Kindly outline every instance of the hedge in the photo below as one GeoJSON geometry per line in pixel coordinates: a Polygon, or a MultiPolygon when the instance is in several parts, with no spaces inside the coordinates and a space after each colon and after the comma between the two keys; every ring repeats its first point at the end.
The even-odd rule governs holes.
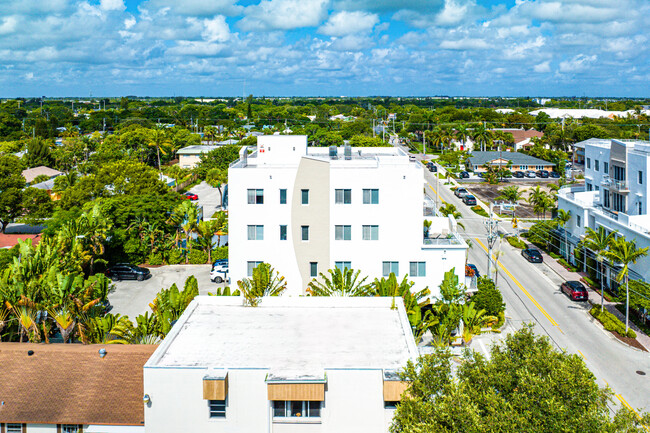
{"type": "Polygon", "coordinates": [[[626,336],[630,338],[636,338],[637,336],[634,330],[629,327],[626,335],[625,330],[625,325],[614,315],[610,313],[606,310],[601,311],[601,306],[595,306],[590,310],[590,314],[595,318],[601,322],[605,329],[611,332],[613,331],[617,332],[620,336],[626,336]]]}
{"type": "Polygon", "coordinates": [[[470,208],[477,214],[484,217],[489,217],[488,213],[479,205],[477,205],[470,208]]]}
{"type": "Polygon", "coordinates": [[[189,256],[189,264],[203,264],[207,263],[207,261],[208,257],[206,252],[201,250],[195,249],[194,249],[190,251],[189,256]]]}
{"type": "Polygon", "coordinates": [[[524,249],[527,247],[526,243],[516,237],[509,236],[505,238],[509,244],[515,248],[524,249]]]}
{"type": "Polygon", "coordinates": [[[180,264],[184,259],[183,255],[181,250],[177,249],[171,251],[167,260],[168,264],[172,265],[176,264],[180,264]]]}

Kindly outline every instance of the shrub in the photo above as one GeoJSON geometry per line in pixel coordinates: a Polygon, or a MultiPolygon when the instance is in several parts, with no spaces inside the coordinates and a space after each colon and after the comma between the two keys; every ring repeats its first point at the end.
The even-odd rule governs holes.
{"type": "Polygon", "coordinates": [[[472,210],[479,215],[485,217],[489,217],[488,213],[480,206],[478,205],[471,207],[472,210]]]}
{"type": "Polygon", "coordinates": [[[123,247],[125,258],[127,262],[136,264],[143,263],[145,259],[146,255],[146,248],[143,244],[139,238],[130,238],[125,242],[123,247]]]}
{"type": "Polygon", "coordinates": [[[595,318],[600,321],[605,329],[611,332],[615,331],[622,336],[626,336],[630,338],[636,338],[636,334],[630,327],[626,335],[625,326],[617,317],[606,310],[601,311],[600,306],[595,306],[590,310],[590,314],[595,318]]]}
{"type": "Polygon", "coordinates": [[[212,253],[212,260],[214,261],[224,259],[228,259],[228,246],[221,246],[223,247],[218,247],[213,250],[212,253]]]}
{"type": "Polygon", "coordinates": [[[562,257],[559,255],[553,252],[550,252],[549,255],[553,258],[557,260],[557,259],[561,259],[562,257]]]}
{"type": "Polygon", "coordinates": [[[161,253],[155,253],[157,254],[152,254],[149,256],[147,261],[149,265],[162,265],[163,263],[163,258],[161,253]]]}
{"type": "Polygon", "coordinates": [[[497,316],[505,310],[505,305],[501,293],[496,287],[494,282],[488,277],[483,276],[478,279],[478,292],[472,296],[472,300],[475,304],[477,309],[483,309],[486,311],[486,315],[493,316],[497,316]]]}
{"type": "Polygon", "coordinates": [[[181,250],[179,249],[175,249],[170,252],[169,255],[167,262],[172,265],[175,264],[180,264],[183,260],[183,255],[181,250]]]}
{"type": "Polygon", "coordinates": [[[192,264],[203,264],[207,263],[207,253],[204,251],[198,249],[194,249],[190,251],[189,256],[189,263],[192,264]]]}
{"type": "Polygon", "coordinates": [[[523,249],[527,248],[526,247],[526,243],[519,239],[515,237],[509,236],[510,237],[506,237],[507,242],[512,246],[516,248],[523,249]]]}

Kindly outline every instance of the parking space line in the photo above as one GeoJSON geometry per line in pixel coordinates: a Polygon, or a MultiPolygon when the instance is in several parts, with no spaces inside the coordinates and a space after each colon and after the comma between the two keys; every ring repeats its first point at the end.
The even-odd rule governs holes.
{"type": "MultiPolygon", "coordinates": [[[[561,331],[561,329],[558,324],[543,308],[535,299],[521,284],[500,261],[499,265],[501,268],[530,300],[542,313],[551,323],[552,325],[556,327],[561,331]]],[[[480,239],[474,238],[485,251],[487,254],[488,250],[487,247],[482,243],[480,239]]]]}

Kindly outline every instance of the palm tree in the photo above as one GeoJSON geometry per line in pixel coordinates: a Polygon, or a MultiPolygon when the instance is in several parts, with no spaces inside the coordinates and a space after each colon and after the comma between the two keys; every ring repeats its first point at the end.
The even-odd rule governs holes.
{"type": "Polygon", "coordinates": [[[355,271],[345,267],[343,271],[338,268],[328,270],[330,277],[320,273],[319,275],[323,282],[313,279],[308,285],[307,292],[312,296],[343,296],[347,297],[356,296],[368,296],[371,289],[371,284],[364,284],[368,277],[364,277],[359,281],[360,270],[355,271]]]}
{"type": "Polygon", "coordinates": [[[427,287],[419,291],[411,292],[411,288],[415,283],[408,280],[406,275],[399,284],[394,273],[390,273],[388,278],[375,279],[368,295],[372,296],[391,297],[401,297],[402,299],[412,328],[417,328],[422,320],[422,308],[429,303],[428,295],[430,295],[430,291],[427,287]]]}
{"type": "Polygon", "coordinates": [[[622,236],[611,241],[609,250],[604,252],[605,257],[613,262],[622,264],[623,266],[616,278],[618,282],[625,280],[626,288],[626,305],[625,332],[628,333],[629,309],[629,264],[634,264],[641,258],[648,255],[649,247],[642,248],[638,249],[635,240],[628,241],[622,236]]]}
{"type": "Polygon", "coordinates": [[[240,291],[244,297],[246,304],[253,307],[258,306],[263,296],[280,296],[286,289],[287,284],[284,277],[279,275],[268,263],[261,263],[253,269],[253,274],[251,278],[245,278],[237,282],[240,291]]]}
{"type": "Polygon", "coordinates": [[[517,204],[519,200],[521,200],[523,196],[523,192],[517,186],[514,185],[503,188],[501,191],[501,195],[497,198],[506,200],[515,204],[517,204]]]}
{"type": "Polygon", "coordinates": [[[466,141],[470,136],[466,126],[462,124],[456,126],[454,135],[457,140],[461,142],[463,149],[465,149],[465,145],[466,141]]]}
{"type": "Polygon", "coordinates": [[[481,150],[487,149],[493,141],[493,133],[482,124],[479,124],[474,130],[471,136],[475,143],[479,144],[481,150]]]}
{"type": "Polygon", "coordinates": [[[586,228],[586,235],[582,243],[585,248],[592,251],[596,255],[596,260],[599,264],[600,278],[601,302],[601,311],[604,311],[604,286],[605,288],[604,279],[604,266],[605,254],[611,243],[615,238],[616,231],[608,233],[604,227],[600,226],[597,232],[590,228],[586,228]]]}
{"type": "Polygon", "coordinates": [[[214,237],[216,233],[220,228],[219,221],[215,220],[209,220],[207,221],[200,221],[196,227],[197,237],[196,241],[199,246],[207,253],[208,259],[208,263],[212,263],[211,256],[212,251],[216,245],[214,241],[214,237]]]}
{"type": "Polygon", "coordinates": [[[164,155],[167,155],[167,149],[172,145],[171,141],[164,130],[161,128],[157,128],[152,130],[148,139],[148,145],[156,148],[157,156],[157,161],[158,169],[161,170],[161,166],[160,155],[161,151],[164,155]]]}
{"type": "Polygon", "coordinates": [[[436,149],[440,150],[443,148],[445,140],[445,135],[444,131],[439,128],[437,128],[432,131],[430,135],[431,139],[431,143],[436,149]]]}
{"type": "Polygon", "coordinates": [[[545,216],[547,210],[549,210],[553,205],[552,199],[549,196],[545,191],[541,190],[539,185],[534,189],[532,190],[527,200],[533,207],[534,212],[538,215],[538,220],[543,212],[544,216],[545,216]]]}
{"type": "MultiPolygon", "coordinates": [[[[197,225],[198,215],[198,208],[188,200],[186,200],[179,204],[170,217],[168,222],[179,228],[185,234],[186,248],[188,252],[191,250],[191,246],[190,239],[197,225]]],[[[189,259],[189,253],[186,256],[186,264],[189,259]]]]}
{"type": "Polygon", "coordinates": [[[568,261],[568,249],[569,251],[568,242],[568,236],[567,232],[566,227],[571,218],[571,212],[563,209],[559,209],[556,219],[561,227],[563,228],[564,236],[564,241],[566,257],[565,257],[568,261]]]}
{"type": "Polygon", "coordinates": [[[465,229],[465,227],[462,223],[458,222],[462,217],[462,215],[457,209],[455,205],[450,203],[445,203],[445,205],[440,208],[439,212],[446,217],[450,215],[454,217],[456,220],[458,225],[464,229],[465,229]]]}

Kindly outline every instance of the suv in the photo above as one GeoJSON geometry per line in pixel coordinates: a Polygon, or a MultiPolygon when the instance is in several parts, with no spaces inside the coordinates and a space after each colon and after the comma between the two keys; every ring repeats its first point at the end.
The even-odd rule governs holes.
{"type": "Polygon", "coordinates": [[[466,188],[457,188],[454,192],[455,196],[459,198],[461,198],[468,194],[469,194],[466,188]]]}
{"type": "Polygon", "coordinates": [[[588,298],[588,293],[585,287],[578,281],[568,281],[563,283],[560,287],[561,291],[566,294],[574,301],[582,300],[587,302],[588,298]]]}
{"type": "Polygon", "coordinates": [[[465,195],[464,195],[462,199],[463,203],[464,203],[469,206],[475,206],[477,203],[476,199],[473,195],[467,194],[465,195]]]}
{"type": "Polygon", "coordinates": [[[116,264],[116,265],[108,269],[105,274],[108,277],[113,281],[118,281],[128,279],[132,279],[142,281],[151,277],[151,273],[149,269],[140,267],[130,264],[116,264]]]}
{"type": "Polygon", "coordinates": [[[470,176],[468,172],[466,171],[461,171],[459,176],[461,177],[459,178],[469,178],[470,176]]]}
{"type": "Polygon", "coordinates": [[[221,283],[229,280],[229,266],[228,259],[221,259],[223,260],[218,260],[213,264],[212,269],[210,275],[210,281],[217,283],[221,283]]]}
{"type": "Polygon", "coordinates": [[[437,168],[435,164],[431,162],[430,162],[426,164],[427,169],[431,172],[437,172],[437,168]]]}
{"type": "Polygon", "coordinates": [[[538,170],[536,173],[537,177],[544,178],[549,178],[549,172],[545,170],[538,170]]]}
{"type": "Polygon", "coordinates": [[[524,258],[528,261],[532,263],[541,263],[543,262],[543,258],[541,254],[538,250],[534,249],[524,249],[521,253],[524,258]]]}
{"type": "Polygon", "coordinates": [[[514,177],[519,178],[524,178],[525,176],[524,172],[520,171],[516,171],[514,174],[514,177]]]}
{"type": "Polygon", "coordinates": [[[535,178],[536,176],[536,172],[531,170],[527,170],[525,174],[526,178],[535,178]]]}

